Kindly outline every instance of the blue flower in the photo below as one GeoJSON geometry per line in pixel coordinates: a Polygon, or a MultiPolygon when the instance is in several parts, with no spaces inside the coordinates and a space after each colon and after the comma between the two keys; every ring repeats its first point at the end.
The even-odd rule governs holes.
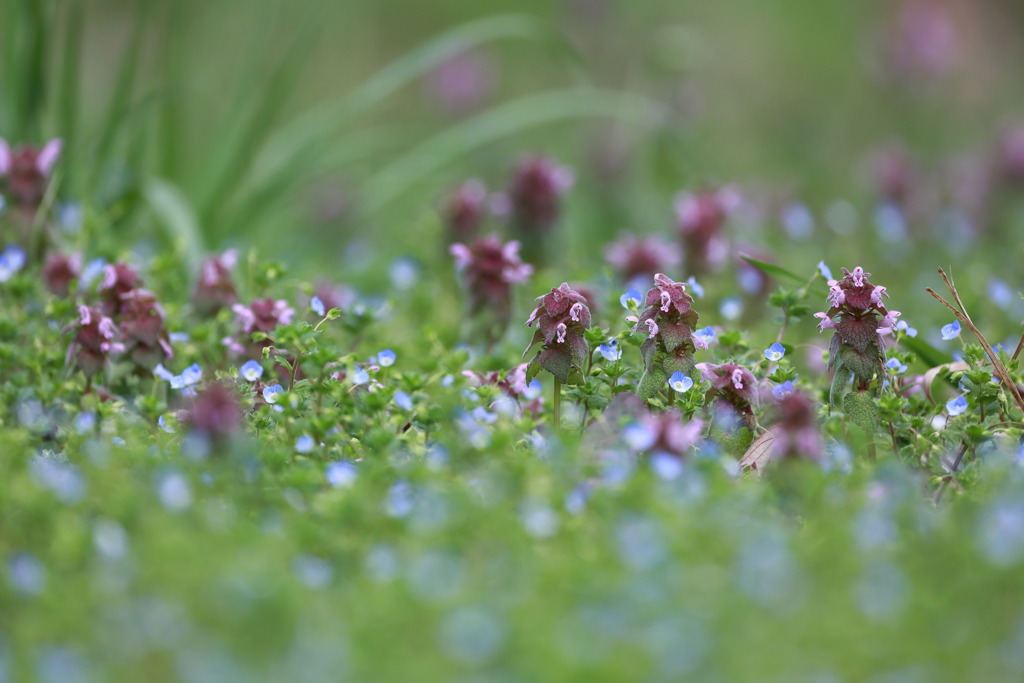
{"type": "Polygon", "coordinates": [[[737,296],[725,298],[720,305],[720,314],[727,320],[732,321],[737,319],[742,315],[744,308],[743,302],[741,298],[737,296]]]}
{"type": "Polygon", "coordinates": [[[203,372],[200,366],[194,363],[183,371],[180,375],[175,376],[170,379],[170,384],[173,389],[184,389],[193,386],[201,381],[203,372]]]}
{"type": "Polygon", "coordinates": [[[273,404],[277,402],[281,394],[285,391],[280,384],[273,384],[275,385],[268,386],[263,389],[262,394],[266,402],[270,404],[273,404]]]}
{"type": "Polygon", "coordinates": [[[941,328],[941,336],[943,340],[948,341],[957,338],[961,332],[961,327],[958,320],[955,320],[951,323],[946,325],[941,328]]]}
{"type": "Polygon", "coordinates": [[[262,377],[264,369],[256,360],[249,360],[240,367],[239,372],[239,377],[249,382],[254,382],[262,377]]]}
{"type": "Polygon", "coordinates": [[[896,372],[896,374],[902,374],[908,369],[907,365],[903,364],[896,358],[890,358],[885,362],[885,367],[896,372]]]}
{"type": "Polygon", "coordinates": [[[20,247],[16,245],[8,245],[0,254],[0,282],[6,282],[15,274],[23,268],[27,260],[26,252],[20,247]]]}
{"type": "Polygon", "coordinates": [[[392,397],[394,404],[404,411],[411,411],[413,408],[413,402],[410,396],[405,391],[397,390],[392,397]]]}
{"type": "Polygon", "coordinates": [[[597,350],[605,359],[605,360],[614,362],[620,359],[622,355],[622,349],[619,347],[616,339],[609,339],[606,343],[598,346],[597,350]]]}
{"type": "Polygon", "coordinates": [[[167,424],[164,415],[160,415],[158,419],[158,426],[164,431],[168,433],[175,433],[175,429],[171,425],[167,424]]]}
{"type": "Polygon", "coordinates": [[[702,342],[702,347],[706,349],[715,338],[716,334],[713,328],[708,326],[694,332],[693,335],[702,342]]]}
{"type": "Polygon", "coordinates": [[[153,372],[154,376],[165,381],[171,382],[174,377],[173,373],[166,369],[162,364],[163,363],[158,363],[153,372]]]}
{"type": "Polygon", "coordinates": [[[538,379],[534,378],[522,393],[523,397],[527,400],[533,400],[541,396],[543,389],[542,383],[538,379]]]}
{"type": "Polygon", "coordinates": [[[360,385],[368,383],[370,382],[370,376],[368,372],[362,368],[356,366],[351,373],[351,380],[354,385],[360,385]]]}
{"type": "Polygon", "coordinates": [[[300,454],[306,454],[312,451],[316,444],[313,438],[308,435],[302,435],[295,441],[295,450],[300,454]]]}
{"type": "Polygon", "coordinates": [[[957,416],[963,413],[967,410],[968,406],[967,400],[964,396],[960,396],[947,402],[945,407],[950,416],[957,416]]]}
{"type": "Polygon", "coordinates": [[[918,331],[916,328],[910,327],[906,321],[900,320],[895,326],[896,331],[902,331],[909,337],[917,337],[918,331]]]}
{"type": "Polygon", "coordinates": [[[348,462],[338,461],[330,464],[327,468],[325,474],[327,480],[330,485],[335,488],[348,488],[355,482],[358,472],[356,466],[348,462]]]}
{"type": "Polygon", "coordinates": [[[396,353],[390,349],[381,350],[377,355],[377,362],[382,367],[389,367],[393,365],[396,359],[396,353]]]}
{"type": "Polygon", "coordinates": [[[783,358],[786,352],[784,347],[780,342],[775,342],[768,347],[764,352],[764,356],[770,361],[777,361],[783,358]]]}
{"type": "Polygon", "coordinates": [[[677,371],[668,378],[668,383],[672,389],[678,393],[683,393],[688,391],[692,388],[694,383],[692,379],[681,371],[677,371]]]}
{"type": "Polygon", "coordinates": [[[636,289],[631,288],[620,296],[619,300],[622,307],[628,310],[631,308],[630,301],[637,307],[641,306],[643,299],[642,294],[636,289]]]}
{"type": "Polygon", "coordinates": [[[310,309],[316,314],[321,317],[325,315],[325,308],[324,304],[321,299],[317,296],[313,296],[310,302],[310,309]]]}
{"type": "Polygon", "coordinates": [[[772,388],[772,394],[777,399],[781,399],[791,394],[795,391],[795,388],[791,381],[788,380],[772,388]]]}
{"type": "Polygon", "coordinates": [[[823,261],[819,261],[817,265],[818,270],[822,277],[829,281],[834,279],[832,272],[828,266],[823,261]]]}
{"type": "Polygon", "coordinates": [[[79,279],[79,291],[84,291],[90,288],[95,281],[101,274],[106,265],[106,261],[102,258],[97,258],[92,260],[85,266],[79,279]]]}
{"type": "Polygon", "coordinates": [[[690,276],[687,281],[687,284],[693,293],[696,298],[703,298],[705,293],[704,289],[697,281],[694,276],[690,276]]]}
{"type": "Polygon", "coordinates": [[[623,440],[627,446],[636,451],[640,451],[648,449],[655,443],[657,436],[651,428],[646,425],[639,423],[631,423],[624,428],[622,432],[623,440]]]}

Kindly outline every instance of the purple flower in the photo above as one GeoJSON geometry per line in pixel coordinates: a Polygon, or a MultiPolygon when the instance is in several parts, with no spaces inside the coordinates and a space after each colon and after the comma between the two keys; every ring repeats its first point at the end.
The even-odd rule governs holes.
{"type": "Polygon", "coordinates": [[[677,371],[689,376],[694,366],[693,353],[699,343],[692,333],[698,319],[698,314],[690,309],[693,299],[686,291],[686,284],[674,281],[659,272],[654,277],[654,285],[645,295],[643,304],[645,308],[637,315],[626,319],[635,323],[632,331],[644,330],[649,337],[640,345],[645,365],[645,371],[638,384],[637,395],[647,401],[663,387],[666,380],[677,371]]]}
{"type": "Polygon", "coordinates": [[[85,375],[91,376],[101,371],[105,366],[111,355],[122,353],[125,347],[120,341],[120,332],[112,320],[96,308],[79,306],[79,318],[66,327],[65,330],[76,329],[75,335],[68,349],[66,362],[70,364],[72,360],[85,375]]]}
{"type": "Polygon", "coordinates": [[[458,187],[445,201],[441,209],[442,219],[446,225],[449,243],[468,243],[478,238],[482,226],[486,217],[487,209],[488,192],[483,182],[477,179],[470,179],[458,187]]]}
{"type": "Polygon", "coordinates": [[[652,277],[657,273],[670,269],[678,265],[681,260],[677,247],[654,235],[638,238],[631,234],[623,234],[618,241],[608,246],[605,252],[606,259],[624,282],[630,282],[639,276],[652,277]]]}
{"type": "Polygon", "coordinates": [[[4,139],[0,138],[0,177],[6,176],[8,190],[15,204],[34,208],[38,206],[46,192],[53,169],[59,159],[63,144],[60,139],[52,139],[41,148],[28,145],[23,145],[12,148],[4,139]]]}
{"type": "Polygon", "coordinates": [[[888,311],[882,302],[888,296],[884,287],[876,286],[869,281],[870,274],[858,266],[852,272],[843,268],[844,277],[840,280],[828,280],[830,290],[827,297],[830,307],[828,311],[814,314],[820,319],[819,330],[834,329],[829,352],[829,368],[836,370],[832,400],[836,401],[852,375],[857,381],[855,391],[864,392],[874,378],[882,374],[882,366],[885,361],[882,340],[883,336],[892,334],[897,325],[898,311],[888,311]]]}
{"type": "Polygon", "coordinates": [[[238,298],[236,288],[232,278],[232,272],[237,262],[237,251],[231,249],[220,255],[207,257],[203,262],[200,268],[200,275],[192,296],[193,305],[200,315],[209,316],[224,308],[231,306],[237,302],[238,298]]]}
{"type": "Polygon", "coordinates": [[[71,282],[76,280],[80,277],[82,270],[82,257],[78,254],[67,255],[54,253],[47,258],[42,273],[45,286],[54,296],[63,297],[68,296],[71,282]]]}
{"type": "Polygon", "coordinates": [[[803,392],[792,390],[792,384],[788,382],[774,389],[780,389],[789,383],[789,391],[783,394],[778,402],[778,411],[779,419],[776,425],[776,438],[772,446],[772,460],[805,458],[819,463],[822,459],[824,451],[821,436],[817,426],[817,410],[815,405],[803,392]]]}
{"type": "Polygon", "coordinates": [[[188,410],[185,417],[193,430],[216,442],[222,442],[237,432],[241,426],[242,411],[236,396],[231,388],[222,383],[214,383],[197,395],[192,405],[188,410]]]}
{"type": "Polygon", "coordinates": [[[547,294],[536,299],[540,302],[531,314],[525,325],[537,328],[524,356],[537,344],[544,344],[527,368],[526,380],[530,381],[542,367],[564,384],[574,384],[582,382],[582,368],[586,363],[590,350],[584,336],[591,323],[591,314],[585,298],[565,282],[560,287],[554,288],[547,294]]]}
{"type": "Polygon", "coordinates": [[[704,191],[693,193],[682,193],[675,199],[675,211],[676,227],[682,243],[682,251],[685,256],[687,268],[699,274],[716,271],[724,265],[728,256],[729,246],[723,231],[726,220],[738,202],[738,197],[732,189],[725,188],[715,191],[704,191]]]}
{"type": "Polygon", "coordinates": [[[708,394],[708,400],[718,399],[727,403],[741,415],[752,420],[752,403],[757,399],[757,382],[750,370],[734,362],[730,362],[718,365],[707,363],[697,364],[696,368],[701,371],[703,378],[711,382],[712,386],[708,394]]]}
{"type": "Polygon", "coordinates": [[[492,235],[475,241],[471,246],[459,243],[453,244],[450,248],[465,289],[469,297],[469,308],[471,316],[489,312],[493,318],[495,327],[505,328],[511,315],[513,285],[524,283],[533,272],[533,267],[522,261],[519,255],[519,242],[514,240],[503,244],[497,237],[492,235]]]}

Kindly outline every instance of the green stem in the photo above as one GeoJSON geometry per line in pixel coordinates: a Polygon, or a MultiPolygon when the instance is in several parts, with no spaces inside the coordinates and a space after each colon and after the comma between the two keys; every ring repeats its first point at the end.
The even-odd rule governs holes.
{"type": "Polygon", "coordinates": [[[554,428],[556,432],[560,430],[560,422],[561,412],[560,407],[562,382],[555,377],[554,384],[553,409],[553,414],[554,428]]]}

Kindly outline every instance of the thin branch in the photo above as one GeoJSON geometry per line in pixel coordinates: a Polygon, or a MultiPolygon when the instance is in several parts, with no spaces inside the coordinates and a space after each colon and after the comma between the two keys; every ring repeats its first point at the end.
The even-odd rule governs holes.
{"type": "MultiPolygon", "coordinates": [[[[1010,392],[1022,413],[1024,413],[1024,399],[1007,371],[1001,362],[993,348],[967,314],[965,309],[960,311],[930,288],[926,288],[927,292],[947,307],[961,323],[973,333],[982,345],[992,364],[994,370],[1004,385],[1010,392]]],[[[960,306],[964,308],[955,288],[940,267],[938,272],[960,306]]]]}

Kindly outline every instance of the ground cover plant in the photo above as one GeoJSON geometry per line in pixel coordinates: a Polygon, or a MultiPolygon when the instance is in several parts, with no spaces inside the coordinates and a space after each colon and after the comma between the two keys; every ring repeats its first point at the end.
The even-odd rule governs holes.
{"type": "Polygon", "coordinates": [[[0,681],[270,681],[403,680],[1014,681],[1024,676],[1024,380],[1019,236],[1024,225],[1024,128],[1012,123],[1024,96],[1006,65],[1019,52],[1016,7],[919,0],[810,8],[797,1],[741,2],[731,8],[578,2],[465,7],[440,1],[422,36],[405,34],[421,10],[406,2],[278,4],[169,2],[78,4],[11,0],[3,3],[0,210],[0,681]],[[845,107],[815,99],[846,77],[845,107]],[[745,76],[751,68],[783,90],[767,97],[745,76]],[[246,38],[224,37],[221,22],[245,16],[246,38]],[[358,41],[367,26],[381,31],[384,56],[358,41]],[[239,56],[243,77],[219,60],[228,45],[239,56]],[[341,53],[361,67],[323,67],[341,53]]]}

